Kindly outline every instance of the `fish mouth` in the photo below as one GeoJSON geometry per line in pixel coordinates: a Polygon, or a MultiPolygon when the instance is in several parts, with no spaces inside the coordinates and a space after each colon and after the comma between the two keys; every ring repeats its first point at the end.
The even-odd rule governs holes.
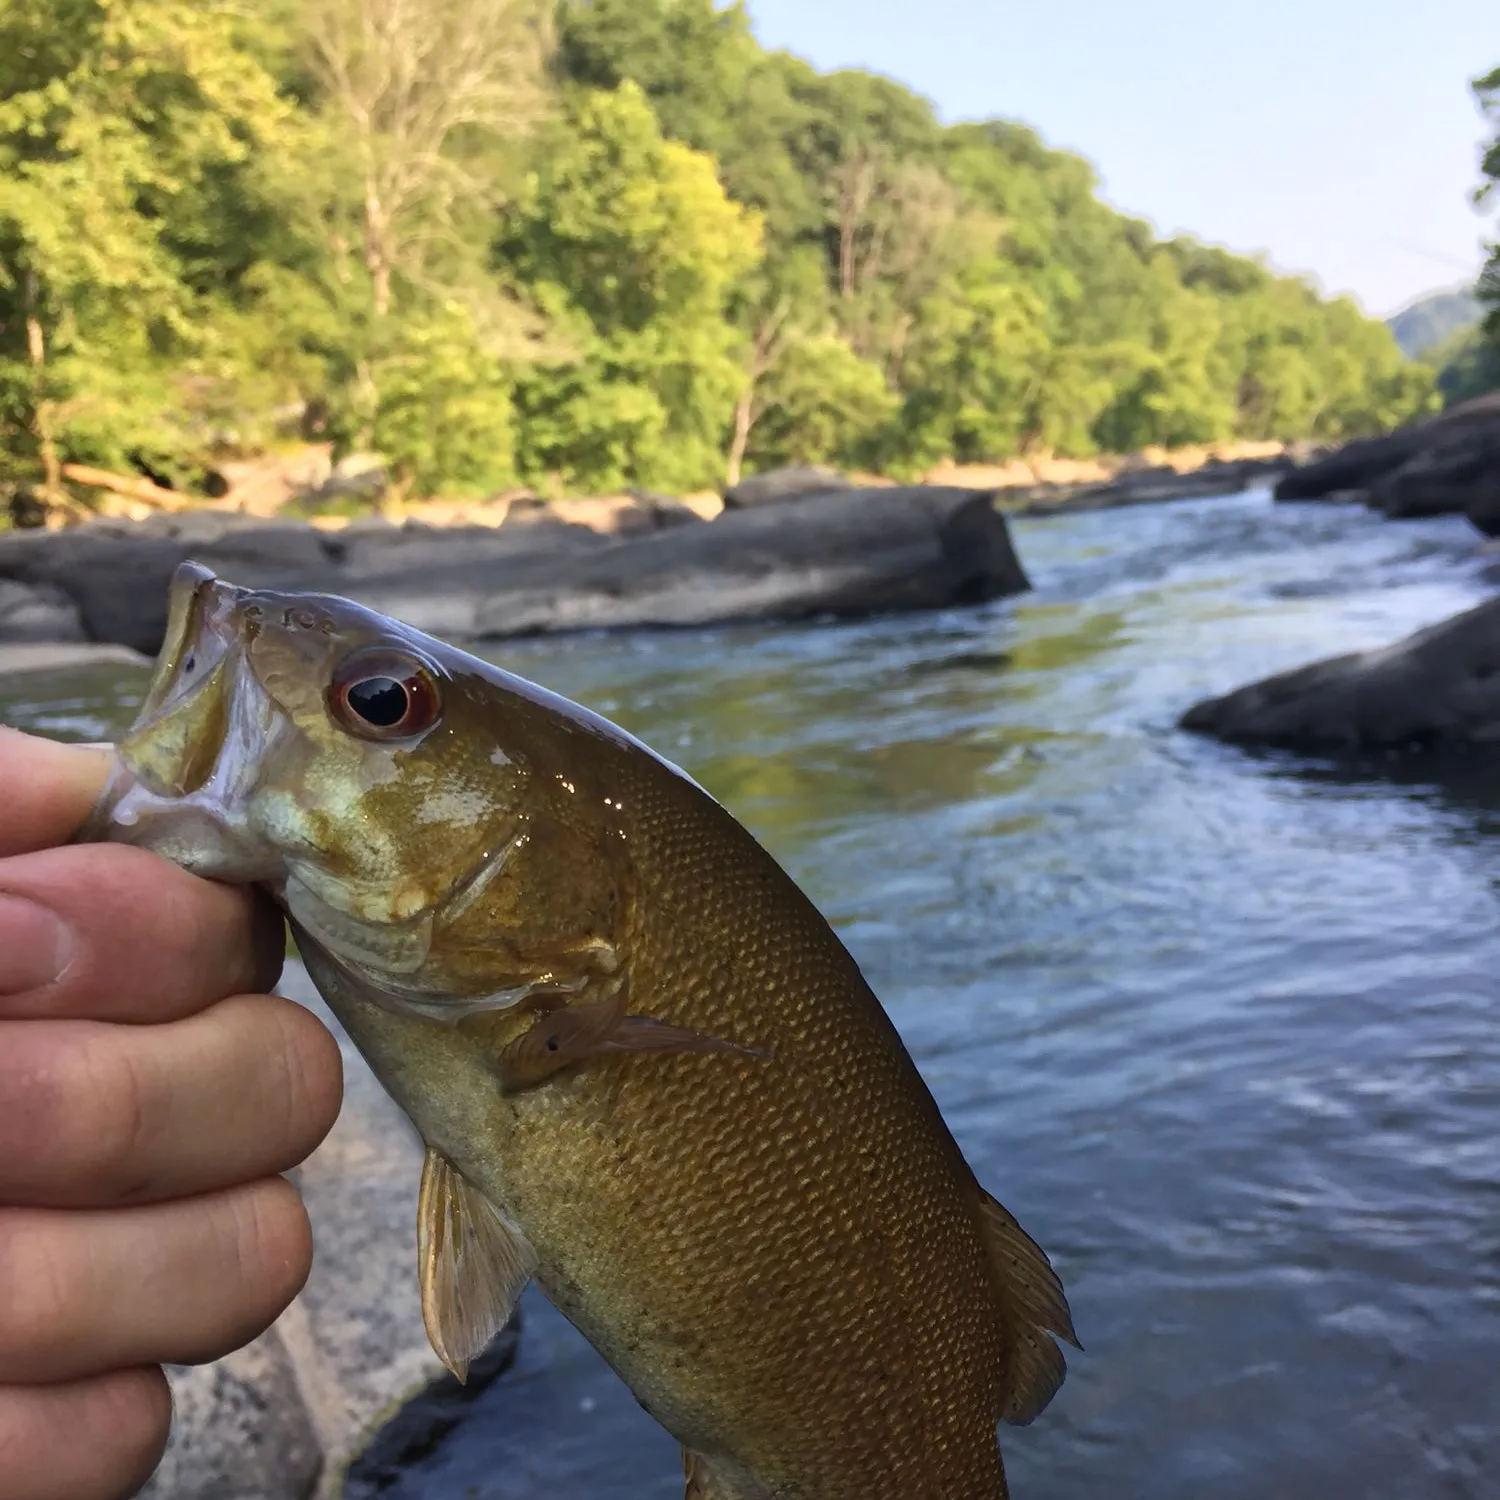
{"type": "Polygon", "coordinates": [[[189,561],[177,567],[170,586],[167,628],[157,664],[137,718],[118,745],[116,768],[81,837],[131,843],[156,850],[198,875],[237,882],[266,881],[279,877],[283,864],[264,840],[250,834],[244,813],[267,749],[281,731],[274,705],[247,667],[245,623],[238,607],[250,592],[223,582],[202,565],[189,561]]]}
{"type": "Polygon", "coordinates": [[[136,779],[160,797],[183,798],[200,790],[211,778],[223,758],[230,732],[239,652],[233,618],[234,604],[246,592],[225,584],[198,563],[185,562],[176,569],[170,587],[166,633],[149,687],[136,720],[120,744],[120,755],[136,779]]]}

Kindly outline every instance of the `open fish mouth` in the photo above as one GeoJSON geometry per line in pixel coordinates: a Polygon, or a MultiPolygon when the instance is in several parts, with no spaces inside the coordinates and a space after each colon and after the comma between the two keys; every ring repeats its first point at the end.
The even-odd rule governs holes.
{"type": "Polygon", "coordinates": [[[246,629],[239,608],[249,592],[223,583],[199,563],[185,562],[176,570],[171,587],[166,634],[148,690],[136,719],[116,748],[116,767],[80,838],[130,843],[156,851],[198,875],[236,883],[275,882],[282,872],[282,858],[246,827],[245,812],[269,746],[286,726],[245,660],[246,629]]]}

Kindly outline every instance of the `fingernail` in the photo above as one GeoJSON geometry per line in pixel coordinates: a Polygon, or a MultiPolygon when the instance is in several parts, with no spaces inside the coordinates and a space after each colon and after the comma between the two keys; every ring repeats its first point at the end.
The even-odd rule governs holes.
{"type": "Polygon", "coordinates": [[[52,984],[61,977],[72,961],[77,947],[73,933],[54,912],[23,898],[0,894],[0,996],[23,994],[52,984]]]}

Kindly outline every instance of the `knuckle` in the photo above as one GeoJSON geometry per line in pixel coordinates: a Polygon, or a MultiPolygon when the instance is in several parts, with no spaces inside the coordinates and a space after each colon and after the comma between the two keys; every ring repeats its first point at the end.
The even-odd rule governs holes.
{"type": "Polygon", "coordinates": [[[80,1117],[86,1124],[79,1137],[88,1142],[91,1156],[88,1189],[109,1202],[132,1203],[151,1196],[155,1182],[151,1169],[159,1126],[159,1091],[150,1063],[151,1049],[127,1044],[137,1039],[118,1030],[99,1028],[78,1051],[76,1065],[81,1074],[80,1117]]]}
{"type": "Polygon", "coordinates": [[[246,1313],[254,1333],[274,1319],[303,1287],[312,1264],[312,1242],[310,1224],[299,1193],[285,1180],[273,1177],[236,1193],[232,1229],[232,1254],[237,1283],[245,1289],[247,1304],[246,1313]]]}
{"type": "Polygon", "coordinates": [[[274,1043],[268,1050],[272,1076],[269,1081],[269,1106],[278,1113],[273,1117],[286,1121],[287,1147],[282,1168],[293,1166],[311,1152],[325,1136],[336,1118],[342,1091],[342,1062],[337,1043],[317,1019],[296,1003],[277,998],[274,1002],[274,1043]]]}

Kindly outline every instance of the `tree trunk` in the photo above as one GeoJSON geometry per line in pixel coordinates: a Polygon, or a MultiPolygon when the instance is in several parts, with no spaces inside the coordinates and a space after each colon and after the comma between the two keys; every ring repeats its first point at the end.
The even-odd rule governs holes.
{"type": "Polygon", "coordinates": [[[736,406],[732,441],[726,464],[726,487],[732,487],[738,484],[741,477],[743,462],[754,420],[753,408],[755,383],[753,379],[746,387],[736,406]]]}
{"type": "Polygon", "coordinates": [[[372,281],[374,314],[381,320],[389,313],[391,298],[391,272],[387,241],[388,237],[384,211],[377,187],[373,181],[367,181],[365,194],[364,221],[365,262],[372,281]]]}
{"type": "Polygon", "coordinates": [[[356,377],[358,423],[356,434],[356,447],[364,452],[374,448],[374,428],[379,405],[379,393],[372,366],[367,356],[357,360],[356,377]]]}
{"type": "Polygon", "coordinates": [[[914,320],[910,314],[902,314],[898,317],[892,333],[887,369],[887,379],[892,388],[899,388],[907,343],[914,320]]]}
{"type": "Polygon", "coordinates": [[[29,361],[33,369],[36,388],[32,426],[43,471],[42,497],[49,506],[60,504],[62,500],[60,463],[56,447],[52,403],[41,394],[46,358],[46,343],[44,330],[37,312],[38,293],[35,273],[28,269],[24,284],[25,318],[29,361]]]}

